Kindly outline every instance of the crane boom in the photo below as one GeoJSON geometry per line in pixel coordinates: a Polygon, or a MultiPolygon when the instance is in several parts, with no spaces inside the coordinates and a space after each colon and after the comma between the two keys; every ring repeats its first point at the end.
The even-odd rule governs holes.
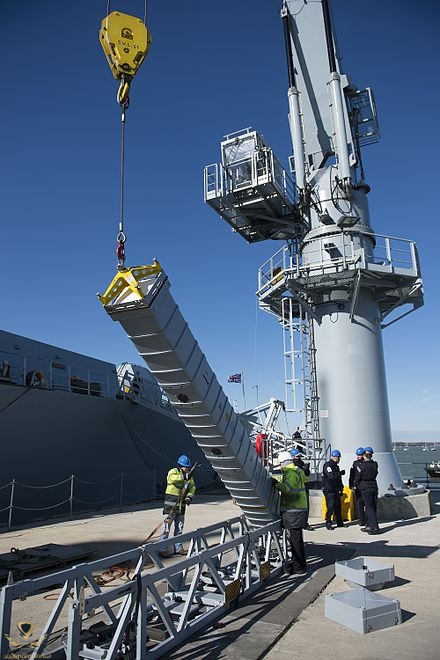
{"type": "Polygon", "coordinates": [[[141,266],[120,272],[100,299],[111,318],[120,323],[166,394],[179,415],[252,526],[259,527],[279,518],[279,495],[272,487],[271,479],[261,463],[245,429],[224,392],[187,324],[170,292],[169,279],[156,261],[152,266],[141,266]]]}

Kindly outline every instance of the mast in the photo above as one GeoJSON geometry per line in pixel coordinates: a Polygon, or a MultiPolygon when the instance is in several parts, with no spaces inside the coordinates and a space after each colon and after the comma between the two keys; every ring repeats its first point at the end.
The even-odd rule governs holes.
{"type": "MultiPolygon", "coordinates": [[[[340,69],[328,0],[306,3],[302,0],[286,0],[281,11],[287,59],[289,124],[293,151],[293,206],[281,230],[279,214],[266,206],[263,232],[261,207],[268,196],[267,189],[258,173],[251,168],[248,180],[238,189],[232,170],[245,162],[243,151],[240,163],[223,159],[215,179],[213,165],[205,168],[205,200],[250,243],[271,237],[288,242],[260,268],[258,293],[260,307],[276,316],[283,323],[290,322],[283,317],[284,301],[289,298],[290,321],[304,317],[310,320],[314,345],[310,361],[316,379],[321,447],[339,449],[343,455],[342,464],[346,469],[351,465],[356,446],[373,446],[380,468],[378,483],[381,495],[391,486],[402,487],[402,478],[393,453],[382,338],[382,329],[408,312],[400,308],[407,305],[412,312],[423,304],[423,292],[416,245],[410,241],[376,234],[371,225],[367,196],[371,189],[365,181],[361,151],[366,145],[378,142],[379,134],[374,97],[370,88],[359,90],[340,69]]],[[[246,156],[251,165],[257,152],[249,149],[246,156]]],[[[227,141],[221,145],[223,155],[227,141]]]]}

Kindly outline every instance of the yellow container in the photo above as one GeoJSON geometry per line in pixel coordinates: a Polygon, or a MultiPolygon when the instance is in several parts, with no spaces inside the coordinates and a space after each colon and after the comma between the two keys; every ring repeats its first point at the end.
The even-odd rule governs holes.
{"type": "MultiPolygon", "coordinates": [[[[352,490],[348,486],[344,486],[343,493],[341,496],[341,503],[342,519],[346,521],[351,521],[356,519],[356,505],[354,495],[352,490]]],[[[323,494],[322,501],[322,519],[325,520],[327,507],[326,506],[325,496],[323,494]]]]}

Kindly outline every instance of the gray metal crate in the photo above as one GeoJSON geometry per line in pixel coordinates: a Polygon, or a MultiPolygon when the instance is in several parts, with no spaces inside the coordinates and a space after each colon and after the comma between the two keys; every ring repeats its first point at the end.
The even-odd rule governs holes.
{"type": "Polygon", "coordinates": [[[379,594],[373,593],[367,589],[361,587],[347,592],[338,593],[326,596],[325,601],[325,616],[334,621],[361,634],[366,634],[370,632],[397,625],[402,623],[400,604],[398,600],[387,598],[379,594]]]}
{"type": "Polygon", "coordinates": [[[395,580],[394,566],[387,565],[374,561],[366,557],[358,557],[350,560],[335,562],[335,574],[344,578],[350,586],[355,587],[361,586],[365,587],[371,591],[377,590],[382,588],[386,582],[391,582],[395,580]]]}

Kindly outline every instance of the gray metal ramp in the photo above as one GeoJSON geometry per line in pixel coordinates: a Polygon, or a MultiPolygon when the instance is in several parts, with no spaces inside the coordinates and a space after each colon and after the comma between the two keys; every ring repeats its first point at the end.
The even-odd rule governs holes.
{"type": "Polygon", "coordinates": [[[279,495],[272,487],[270,478],[257,456],[245,429],[231,405],[182,315],[170,292],[170,285],[166,275],[161,269],[153,273],[154,267],[137,267],[121,273],[120,277],[115,279],[105,295],[101,297],[106,310],[113,320],[119,321],[138,351],[166,393],[177,412],[237,503],[243,511],[251,525],[260,526],[277,519],[279,495]]]}

